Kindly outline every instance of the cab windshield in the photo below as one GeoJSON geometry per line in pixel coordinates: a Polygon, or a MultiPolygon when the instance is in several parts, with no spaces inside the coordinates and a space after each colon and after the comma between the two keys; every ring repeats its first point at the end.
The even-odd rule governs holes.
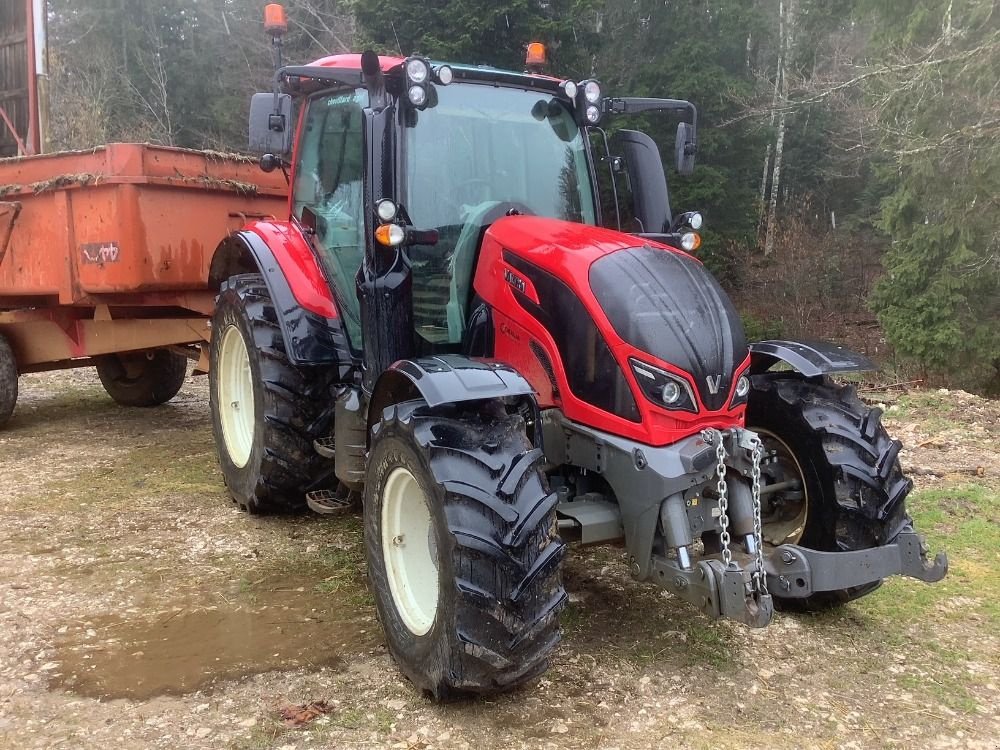
{"type": "Polygon", "coordinates": [[[486,223],[507,208],[563,220],[596,224],[595,207],[583,135],[567,105],[544,92],[469,83],[435,87],[428,109],[410,114],[405,133],[405,206],[414,227],[438,230],[440,238],[436,246],[410,248],[413,275],[415,324],[418,334],[431,344],[456,344],[463,341],[476,256],[486,223]]]}

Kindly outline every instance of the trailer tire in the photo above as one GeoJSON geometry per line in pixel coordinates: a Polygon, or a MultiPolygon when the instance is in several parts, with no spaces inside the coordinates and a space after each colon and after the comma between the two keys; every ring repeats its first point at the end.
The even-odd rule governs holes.
{"type": "Polygon", "coordinates": [[[11,346],[4,336],[0,334],[0,427],[4,426],[9,420],[13,413],[18,397],[18,367],[11,346]]]}
{"type": "Polygon", "coordinates": [[[305,493],[332,481],[333,462],[318,455],[313,446],[313,439],[331,434],[334,413],[332,389],[336,380],[336,367],[295,367],[289,361],[271,297],[260,274],[240,274],[222,283],[213,316],[210,370],[210,407],[213,431],[224,480],[234,501],[245,511],[255,514],[295,511],[305,508],[305,493]],[[238,377],[245,367],[245,378],[238,377]]]}
{"type": "Polygon", "coordinates": [[[525,436],[523,419],[493,409],[482,411],[467,406],[432,409],[420,400],[387,407],[373,432],[364,497],[365,540],[370,583],[389,649],[402,672],[420,689],[437,700],[511,690],[542,675],[560,639],[558,616],[566,601],[560,568],[565,549],[556,532],[556,494],[550,493],[540,467],[544,458],[525,436]]]}
{"type": "MultiPolygon", "coordinates": [[[[838,386],[828,377],[806,378],[791,372],[753,375],[746,420],[748,428],[760,433],[766,451],[778,451],[778,465],[783,454],[790,473],[797,471],[804,486],[804,522],[796,537],[783,540],[820,551],[849,551],[893,544],[899,533],[912,525],[904,504],[913,483],[903,473],[898,458],[901,442],[891,439],[881,422],[881,409],[865,407],[852,386],[838,386]]],[[[832,608],[868,594],[880,586],[881,580],[867,585],[814,594],[805,598],[782,598],[779,592],[771,591],[779,608],[810,611],[832,608]]],[[[764,542],[783,543],[769,537],[765,516],[764,542]]]]}
{"type": "Polygon", "coordinates": [[[120,354],[103,355],[95,358],[96,369],[105,390],[114,401],[122,406],[146,408],[162,405],[176,396],[185,381],[188,360],[185,356],[163,349],[120,354]]]}

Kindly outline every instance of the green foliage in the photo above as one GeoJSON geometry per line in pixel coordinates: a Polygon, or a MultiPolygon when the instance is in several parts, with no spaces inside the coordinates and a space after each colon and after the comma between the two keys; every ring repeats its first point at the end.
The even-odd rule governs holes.
{"type": "Polygon", "coordinates": [[[1000,70],[1000,24],[984,12],[988,0],[969,0],[965,3],[914,1],[912,19],[900,30],[887,17],[884,38],[894,29],[904,48],[890,59],[903,59],[910,67],[900,76],[885,74],[868,86],[892,160],[882,167],[881,177],[891,187],[881,206],[881,227],[893,238],[884,260],[887,273],[877,289],[872,301],[887,334],[900,353],[937,372],[951,373],[961,384],[1000,391],[1000,141],[995,115],[996,70],[1000,70]]]}
{"type": "Polygon", "coordinates": [[[418,52],[438,59],[455,62],[491,65],[507,69],[523,70],[526,45],[533,40],[547,44],[551,66],[562,75],[580,77],[589,74],[588,50],[593,50],[597,39],[594,31],[596,0],[556,0],[549,2],[534,0],[512,0],[504,3],[470,0],[436,0],[426,3],[415,3],[408,0],[387,0],[375,3],[364,0],[356,0],[351,4],[364,38],[382,52],[406,55],[418,52]]]}
{"type": "Polygon", "coordinates": [[[751,243],[755,234],[757,211],[756,190],[764,147],[764,133],[751,119],[725,124],[739,116],[755,89],[752,70],[747,65],[748,36],[760,43],[773,33],[761,10],[738,0],[724,0],[709,6],[697,0],[682,0],[665,5],[654,0],[606,3],[602,29],[604,42],[597,56],[596,70],[611,95],[674,97],[691,100],[699,109],[699,151],[695,173],[688,177],[677,176],[671,166],[677,119],[666,116],[648,117],[615,125],[647,131],[658,144],[665,157],[674,211],[703,210],[707,222],[701,254],[717,272],[728,273],[730,246],[751,243]]]}

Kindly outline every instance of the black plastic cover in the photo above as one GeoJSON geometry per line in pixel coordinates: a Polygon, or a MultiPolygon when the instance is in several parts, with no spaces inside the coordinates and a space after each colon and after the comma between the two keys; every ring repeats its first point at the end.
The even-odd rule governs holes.
{"type": "Polygon", "coordinates": [[[696,260],[680,253],[644,246],[611,253],[591,265],[590,282],[594,293],[618,335],[632,345],[691,374],[704,404],[711,410],[723,409],[728,398],[736,368],[747,357],[748,349],[742,322],[731,301],[711,274],[696,260]]]}

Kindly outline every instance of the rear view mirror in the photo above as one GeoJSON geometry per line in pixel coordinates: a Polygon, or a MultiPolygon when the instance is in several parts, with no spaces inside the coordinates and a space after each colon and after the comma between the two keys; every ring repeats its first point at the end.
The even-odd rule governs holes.
{"type": "Polygon", "coordinates": [[[694,170],[696,146],[693,126],[684,122],[680,122],[677,128],[675,147],[676,165],[678,173],[685,175],[690,175],[694,170]]]}
{"type": "Polygon", "coordinates": [[[249,147],[252,152],[260,154],[271,154],[282,156],[289,154],[292,146],[292,98],[289,94],[259,93],[252,96],[249,123],[249,147]]]}
{"type": "Polygon", "coordinates": [[[641,232],[654,234],[666,232],[671,220],[668,189],[660,153],[654,141],[646,133],[630,130],[620,130],[614,136],[615,148],[623,153],[627,175],[632,191],[635,217],[641,223],[641,232]]]}

